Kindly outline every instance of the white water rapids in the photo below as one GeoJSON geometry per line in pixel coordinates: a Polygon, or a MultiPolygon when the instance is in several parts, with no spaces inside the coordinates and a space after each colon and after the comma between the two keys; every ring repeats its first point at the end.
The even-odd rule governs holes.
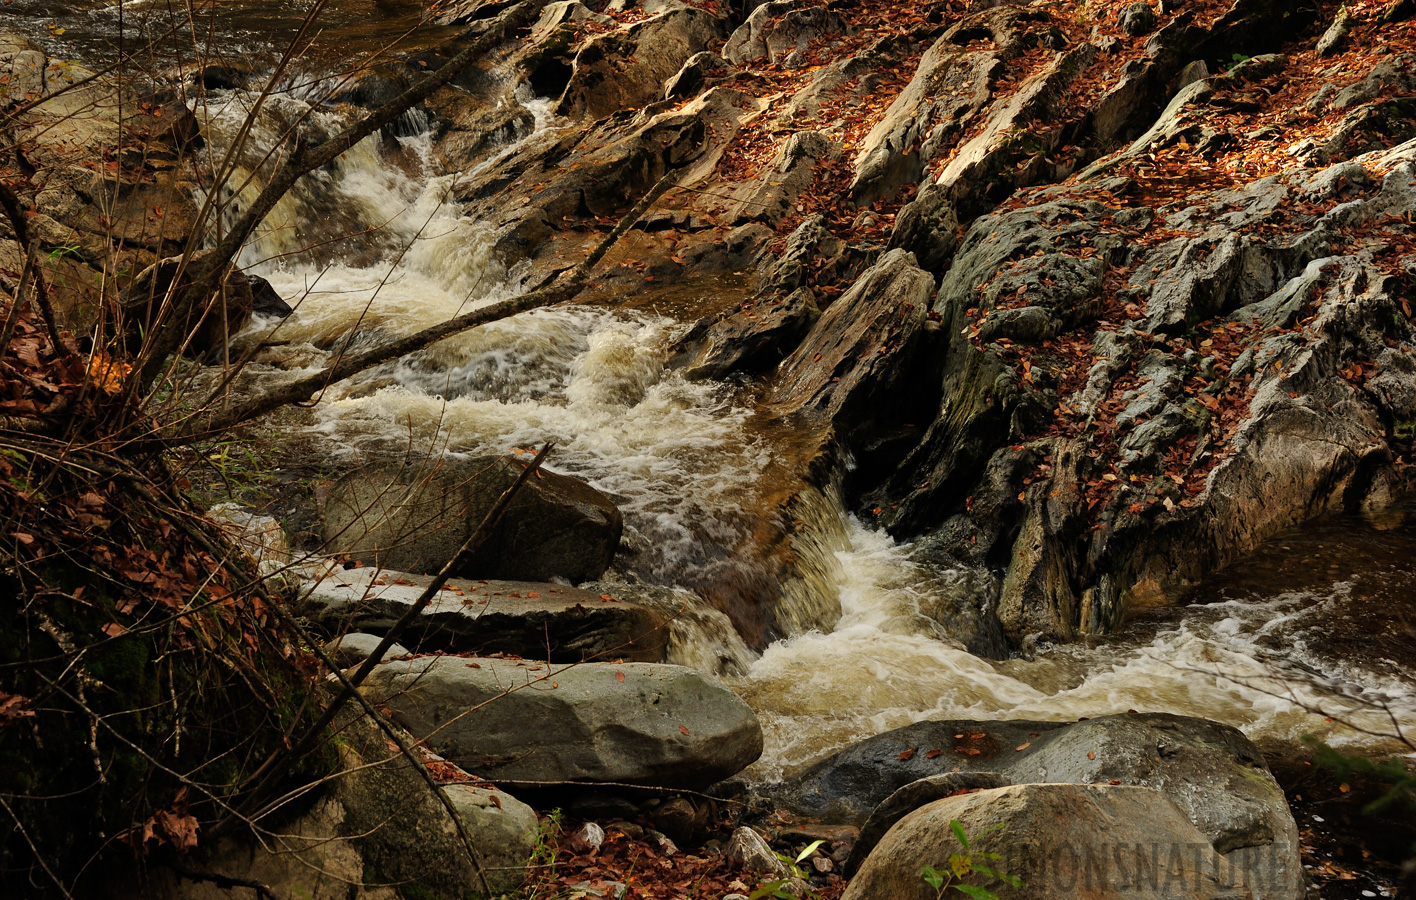
{"type": "MultiPolygon", "coordinates": [[[[1234,597],[1153,617],[1117,638],[1041,650],[1031,659],[988,661],[957,648],[929,615],[938,594],[961,583],[963,573],[933,570],[912,557],[912,549],[849,518],[827,497],[818,510],[816,575],[805,586],[841,603],[840,622],[783,639],[756,657],[732,634],[699,627],[671,661],[738,660],[722,677],[755,708],[767,729],[767,753],[748,775],[769,780],[860,738],[925,718],[1033,718],[1065,720],[1137,709],[1205,716],[1239,726],[1252,736],[1291,739],[1310,732],[1338,743],[1382,744],[1333,720],[1381,734],[1393,728],[1383,703],[1404,729],[1416,728],[1416,693],[1410,680],[1320,651],[1312,639],[1354,602],[1352,579],[1314,576],[1305,589],[1234,597]]],[[[668,318],[598,306],[571,306],[530,313],[461,335],[328,392],[318,406],[318,429],[334,453],[354,456],[403,447],[422,453],[502,453],[557,441],[553,468],[583,477],[621,505],[631,539],[643,546],[638,570],[663,584],[694,584],[741,576],[740,546],[752,536],[740,513],[763,497],[761,481],[779,448],[753,427],[752,409],[730,385],[688,381],[666,366],[669,348],[688,325],[668,318]]],[[[285,366],[307,371],[349,342],[355,348],[412,331],[517,291],[517,276],[494,265],[487,231],[446,201],[451,177],[432,170],[429,136],[367,139],[284,201],[242,260],[297,308],[287,321],[254,326],[288,343],[285,366]]],[[[278,96],[251,146],[276,146],[281,123],[311,110],[304,101],[278,96]]],[[[209,135],[232,131],[249,98],[238,94],[212,110],[209,135]]],[[[555,128],[546,104],[530,103],[542,128],[555,128]]],[[[313,121],[333,124],[335,113],[314,109],[313,121]]],[[[259,184],[256,178],[234,202],[247,201],[259,184]]]]}

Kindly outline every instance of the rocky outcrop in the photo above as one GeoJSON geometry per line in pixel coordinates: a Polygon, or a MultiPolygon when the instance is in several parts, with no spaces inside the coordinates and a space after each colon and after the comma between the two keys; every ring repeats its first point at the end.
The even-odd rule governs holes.
{"type": "Polygon", "coordinates": [[[739,697],[682,667],[639,663],[595,663],[567,666],[488,658],[436,657],[384,663],[366,680],[364,690],[391,710],[395,721],[460,767],[506,784],[553,785],[580,781],[697,789],[731,776],[757,759],[762,749],[762,733],[755,715],[739,697]]]}
{"type": "MultiPolygon", "coordinates": [[[[370,564],[411,572],[436,572],[454,558],[504,491],[514,483],[525,464],[506,457],[481,457],[383,465],[371,464],[340,479],[330,487],[323,507],[325,548],[330,553],[345,554],[370,564]]],[[[477,550],[458,562],[456,573],[471,577],[539,581],[561,578],[574,582],[597,578],[608,566],[618,545],[623,524],[621,515],[611,500],[579,479],[544,471],[521,487],[498,527],[477,550]]]]}
{"type": "Polygon", "coordinates": [[[593,37],[578,47],[573,60],[571,76],[558,105],[558,112],[568,117],[598,119],[621,110],[638,108],[662,97],[665,83],[678,73],[688,59],[705,50],[724,33],[722,19],[704,11],[680,6],[655,15],[643,21],[593,37]]]}
{"type": "Polygon", "coordinates": [[[830,34],[838,34],[848,30],[845,21],[826,6],[811,6],[799,0],[773,0],[756,7],[742,24],[730,36],[722,52],[724,57],[736,64],[763,59],[789,67],[808,65],[807,51],[812,42],[830,34]]]}
{"type": "MultiPolygon", "coordinates": [[[[947,338],[941,407],[924,438],[887,489],[871,499],[885,522],[907,533],[940,521],[940,509],[954,509],[969,527],[939,531],[954,557],[1001,567],[1005,575],[996,609],[1012,640],[1110,630],[1128,602],[1158,602],[1165,591],[1231,560],[1281,528],[1360,499],[1368,466],[1381,465],[1384,423],[1406,419],[1406,406],[1327,373],[1349,371],[1352,359],[1373,361],[1362,380],[1398,363],[1410,325],[1381,312],[1396,302],[1368,256],[1342,251],[1341,222],[1371,222],[1412,199],[1403,180],[1416,150],[1405,147],[1366,159],[1366,166],[1388,173],[1380,185],[1351,169],[1323,173],[1291,172],[1204,197],[1160,217],[1151,209],[1072,198],[1066,189],[1041,191],[1029,205],[979,218],[958,247],[933,305],[947,338]],[[1291,230],[1276,234],[1257,225],[1287,198],[1330,198],[1289,219],[1291,230]],[[1006,486],[988,486],[990,478],[1005,444],[1020,447],[1026,457],[1006,486]],[[1003,501],[977,516],[968,509],[994,493],[1003,501]],[[1168,226],[1178,233],[1154,241],[1140,237],[1168,226]],[[1331,194],[1337,184],[1347,185],[1346,201],[1331,194]]],[[[1094,196],[1122,189],[1125,180],[1101,177],[1087,188],[1094,196]]]]}
{"type": "Polygon", "coordinates": [[[1135,785],[1155,789],[1178,806],[1218,852],[1241,871],[1263,866],[1270,883],[1260,897],[1295,898],[1303,896],[1296,828],[1282,792],[1258,750],[1236,729],[1209,721],[1163,714],[1125,714],[1072,723],[1009,721],[943,721],[918,723],[862,741],[814,766],[773,794],[775,802],[804,815],[857,824],[874,818],[875,827],[862,830],[864,842],[913,804],[932,801],[941,791],[977,788],[981,783],[951,780],[974,773],[995,775],[1015,784],[1046,782],[1135,785]]]}
{"type": "Polygon", "coordinates": [[[962,879],[961,883],[1028,900],[1048,900],[1074,894],[1100,900],[1124,900],[1153,890],[1157,896],[1202,900],[1245,900],[1259,895],[1252,888],[1262,880],[1262,873],[1244,872],[1220,857],[1174,803],[1157,791],[1135,786],[1032,784],[990,789],[939,800],[910,813],[890,830],[852,880],[843,897],[847,900],[882,898],[933,900],[937,890],[920,876],[925,866],[945,872],[952,853],[990,854],[987,865],[962,879]],[[1007,883],[989,873],[1000,871],[1020,880],[1007,883]],[[956,827],[969,839],[969,848],[962,847],[956,827]]]}
{"type": "Polygon", "coordinates": [[[897,426],[899,412],[910,398],[925,337],[928,305],[935,280],[915,265],[912,257],[901,249],[888,253],[825,311],[793,355],[783,363],[767,401],[785,412],[805,412],[829,419],[843,443],[854,451],[866,451],[897,426]]]}
{"type": "MultiPolygon", "coordinates": [[[[642,605],[605,594],[554,584],[510,581],[449,579],[437,596],[401,634],[421,652],[436,650],[457,653],[500,653],[565,662],[612,658],[661,663],[669,637],[664,615],[642,605]]],[[[397,623],[425,590],[429,577],[371,567],[335,570],[309,583],[301,592],[301,606],[306,616],[334,632],[352,629],[381,634],[397,623]]]]}

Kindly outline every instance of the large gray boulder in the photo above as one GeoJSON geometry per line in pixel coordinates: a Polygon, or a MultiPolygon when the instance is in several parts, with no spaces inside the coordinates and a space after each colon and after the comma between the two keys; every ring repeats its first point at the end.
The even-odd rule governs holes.
{"type": "MultiPolygon", "coordinates": [[[[666,617],[647,606],[598,591],[589,591],[552,583],[450,579],[419,616],[403,633],[403,639],[423,651],[437,649],[451,652],[500,653],[571,663],[596,658],[659,662],[664,659],[668,633],[666,617]]],[[[307,584],[302,594],[302,613],[331,631],[342,632],[352,629],[383,634],[405,615],[431,581],[430,577],[370,567],[331,570],[307,584]]]]}
{"type": "MultiPolygon", "coordinates": [[[[368,465],[343,477],[329,488],[324,506],[325,551],[346,555],[367,563],[410,572],[437,572],[453,557],[524,468],[524,462],[501,456],[368,465]]],[[[470,577],[538,581],[561,578],[574,582],[594,579],[604,572],[618,546],[624,520],[611,499],[577,478],[543,471],[522,486],[499,525],[478,551],[461,560],[455,573],[470,577]]]]}
{"type": "Polygon", "coordinates": [[[1009,885],[978,871],[967,876],[960,883],[985,888],[1013,900],[1052,900],[1061,896],[1105,900],[1151,896],[1189,900],[1243,900],[1256,896],[1252,888],[1263,880],[1263,871],[1241,871],[1219,856],[1181,809],[1159,791],[1138,786],[1030,784],[989,789],[934,801],[903,818],[885,835],[851,882],[842,900],[936,900],[938,893],[920,876],[925,865],[946,871],[951,855],[964,852],[953,828],[961,826],[974,852],[999,855],[982,860],[988,868],[1022,879],[1023,885],[1009,885]]]}
{"type": "Polygon", "coordinates": [[[1296,828],[1282,791],[1256,747],[1237,729],[1207,720],[1157,713],[1113,715],[1074,723],[1015,721],[924,721],[862,741],[817,764],[776,792],[777,804],[805,816],[859,825],[895,792],[919,780],[950,773],[995,773],[1015,784],[1052,782],[1138,785],[1156,789],[1172,799],[1220,854],[1240,868],[1262,865],[1270,872],[1271,888],[1256,896],[1299,899],[1303,889],[1296,828]]]}
{"type": "Polygon", "coordinates": [[[426,657],[380,664],[366,682],[364,691],[391,710],[395,720],[446,758],[469,771],[508,785],[584,782],[601,782],[697,789],[736,774],[760,756],[763,736],[755,714],[738,696],[683,667],[640,663],[593,663],[561,667],[521,660],[426,657]]]}

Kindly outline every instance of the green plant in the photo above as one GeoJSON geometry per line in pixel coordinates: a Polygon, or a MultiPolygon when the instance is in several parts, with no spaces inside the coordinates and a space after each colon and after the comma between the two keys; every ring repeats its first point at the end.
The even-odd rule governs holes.
{"type": "MultiPolygon", "coordinates": [[[[920,877],[936,891],[936,900],[942,897],[946,890],[951,888],[978,900],[999,900],[995,893],[983,887],[961,883],[963,879],[975,872],[1014,887],[1021,887],[1025,883],[1016,876],[993,869],[981,861],[993,862],[1002,858],[1000,854],[973,850],[967,834],[959,820],[950,820],[950,829],[961,845],[963,853],[950,854],[947,868],[942,871],[927,865],[922,868],[920,877]]],[[[999,830],[1006,826],[999,824],[986,831],[999,830]]]]}
{"type": "MultiPolygon", "coordinates": [[[[558,858],[557,846],[562,830],[563,812],[558,808],[547,812],[538,826],[534,845],[528,864],[532,867],[547,869],[548,881],[555,881],[558,858]]],[[[538,895],[538,890],[533,889],[530,896],[534,898],[538,895]]]]}
{"type": "MultiPolygon", "coordinates": [[[[786,869],[786,874],[781,878],[759,885],[749,896],[749,900],[761,900],[761,898],[774,898],[774,900],[794,900],[799,896],[790,889],[793,881],[805,881],[809,875],[800,865],[825,841],[817,840],[810,843],[794,859],[780,852],[774,853],[786,869]]],[[[807,897],[816,897],[817,893],[808,891],[807,897]]]]}

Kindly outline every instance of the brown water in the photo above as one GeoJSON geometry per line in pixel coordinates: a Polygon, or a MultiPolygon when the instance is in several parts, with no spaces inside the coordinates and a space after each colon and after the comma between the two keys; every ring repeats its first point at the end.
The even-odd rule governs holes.
{"type": "MultiPolygon", "coordinates": [[[[1310,732],[1341,744],[1387,749],[1392,727],[1416,731],[1416,679],[1412,679],[1416,527],[1381,530],[1343,519],[1288,534],[1191,592],[1187,606],[1140,615],[1120,635],[999,662],[972,656],[950,638],[944,613],[971,584],[969,572],[932,568],[904,545],[846,516],[828,490],[793,514],[803,523],[804,577],[793,584],[789,600],[803,611],[785,638],[756,655],[705,605],[676,626],[674,660],[716,670],[757,709],[767,734],[766,754],[749,776],[774,779],[859,738],[928,717],[1075,719],[1132,709],[1200,715],[1235,724],[1254,736],[1290,740],[1310,732]]],[[[333,454],[362,455],[389,447],[452,453],[506,452],[555,439],[557,468],[579,475],[613,496],[625,513],[637,576],[670,585],[730,584],[758,577],[740,546],[756,532],[745,511],[770,505],[780,492],[779,463],[795,452],[788,437],[762,429],[750,394],[733,385],[687,381],[670,364],[673,346],[686,330],[680,296],[661,295],[656,302],[563,307],[531,313],[465,334],[327,393],[315,411],[315,432],[333,454]]],[[[411,331],[518,290],[518,279],[491,259],[488,231],[447,201],[452,174],[433,169],[428,135],[410,135],[395,149],[367,140],[282,203],[242,262],[269,280],[298,310],[275,334],[288,345],[256,372],[272,378],[321,363],[349,337],[358,345],[411,331]],[[334,258],[299,252],[318,221],[371,234],[334,258]]],[[[113,58],[120,22],[127,44],[171,19],[166,6],[59,5],[45,0],[18,0],[3,10],[58,54],[92,61],[113,58]]],[[[210,6],[182,34],[184,52],[203,46],[269,66],[277,43],[295,32],[301,7],[251,2],[210,6]]],[[[342,0],[331,5],[300,78],[337,69],[359,50],[378,48],[417,21],[422,11],[414,4],[342,0]]],[[[248,101],[234,96],[203,112],[214,150],[248,101]]],[[[292,90],[264,113],[275,118],[303,115],[301,92],[292,90]]],[[[526,98],[543,128],[556,128],[549,103],[526,98]]]]}
{"type": "MultiPolygon", "coordinates": [[[[292,44],[313,4],[267,0],[210,0],[189,4],[157,0],[76,0],[11,0],[0,7],[0,28],[19,30],[42,45],[53,56],[80,61],[93,69],[125,59],[140,71],[163,72],[201,62],[233,63],[258,73],[273,69],[284,49],[292,44]]],[[[451,29],[426,27],[427,5],[417,0],[328,0],[300,47],[300,70],[304,76],[325,76],[343,72],[380,54],[409,52],[428,48],[451,33],[451,29]]]]}

